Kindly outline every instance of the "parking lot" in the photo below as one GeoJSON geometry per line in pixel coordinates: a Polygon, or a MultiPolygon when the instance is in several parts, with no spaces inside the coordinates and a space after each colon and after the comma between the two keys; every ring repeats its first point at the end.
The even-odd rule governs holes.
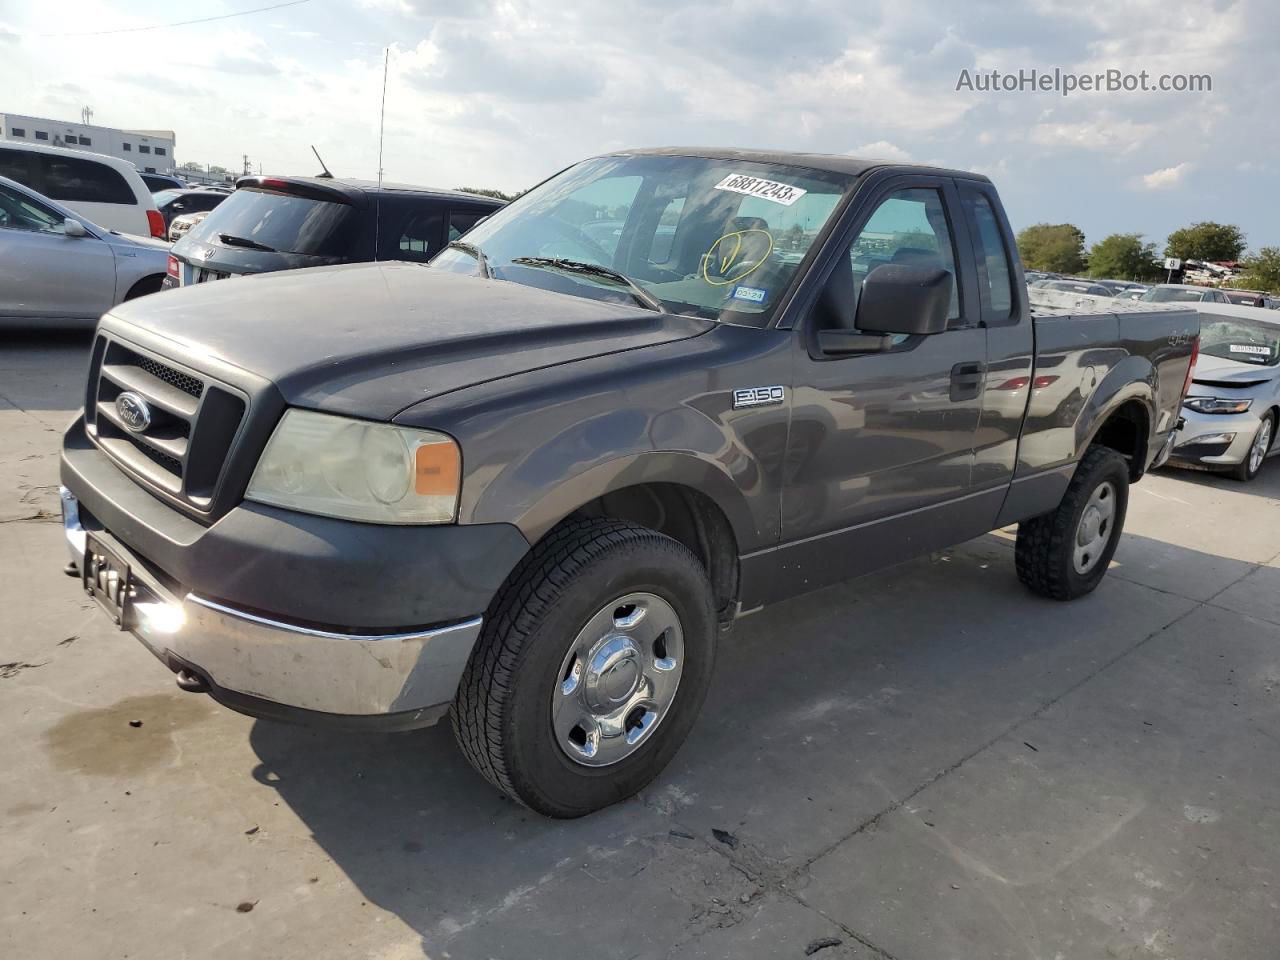
{"type": "Polygon", "coordinates": [[[372,958],[692,957],[1071,958],[1275,958],[1280,904],[1280,462],[1249,486],[1203,474],[1160,472],[1134,487],[1126,533],[1109,576],[1094,594],[1067,606],[1033,597],[1017,583],[1008,531],[768,609],[747,619],[722,643],[712,692],[690,739],[664,774],[638,797],[576,822],[547,821],[504,800],[466,765],[446,727],[386,736],[337,735],[246,718],[176,688],[171,675],[128,635],[116,632],[61,568],[67,559],[58,524],[57,453],[61,429],[80,402],[88,336],[10,336],[0,343],[0,717],[4,827],[0,855],[0,956],[11,958],[349,957],[372,958]]]}

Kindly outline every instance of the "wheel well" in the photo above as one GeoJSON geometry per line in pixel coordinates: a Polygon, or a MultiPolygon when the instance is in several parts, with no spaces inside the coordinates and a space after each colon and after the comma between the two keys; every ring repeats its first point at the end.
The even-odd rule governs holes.
{"type": "Polygon", "coordinates": [[[687,546],[704,565],[713,589],[715,604],[721,623],[733,618],[733,605],[737,598],[739,577],[738,548],[732,527],[723,511],[710,497],[694,488],[674,483],[647,483],[612,491],[579,507],[572,516],[612,518],[631,521],[669,536],[687,546]]]}
{"type": "Polygon", "coordinates": [[[1093,436],[1092,443],[1113,449],[1128,460],[1131,481],[1136,481],[1144,474],[1146,466],[1146,455],[1149,433],[1149,420],[1147,410],[1139,400],[1128,400],[1112,413],[1093,436]]]}
{"type": "Polygon", "coordinates": [[[125,295],[123,299],[127,301],[145,295],[155,293],[161,290],[165,274],[157,274],[138,279],[125,295]]]}

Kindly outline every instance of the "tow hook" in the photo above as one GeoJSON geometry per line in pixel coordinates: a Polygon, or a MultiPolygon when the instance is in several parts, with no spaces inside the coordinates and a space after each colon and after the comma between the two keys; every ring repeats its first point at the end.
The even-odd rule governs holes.
{"type": "Polygon", "coordinates": [[[179,669],[175,675],[177,686],[184,691],[195,693],[208,693],[210,688],[207,681],[186,669],[179,669]]]}

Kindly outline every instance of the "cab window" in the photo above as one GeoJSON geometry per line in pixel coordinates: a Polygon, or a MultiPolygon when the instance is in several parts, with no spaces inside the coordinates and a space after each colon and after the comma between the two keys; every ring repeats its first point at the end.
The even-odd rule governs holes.
{"type": "Polygon", "coordinates": [[[438,211],[427,211],[417,213],[409,217],[404,226],[398,243],[399,257],[405,260],[425,262],[439,250],[442,224],[442,214],[438,211]]]}
{"type": "Polygon", "coordinates": [[[880,203],[852,245],[850,251],[856,295],[860,295],[863,282],[872,270],[884,264],[904,264],[941,268],[951,275],[951,292],[948,321],[958,320],[961,315],[951,232],[940,192],[931,188],[910,188],[894,192],[880,203]]]}
{"type": "Polygon", "coordinates": [[[463,210],[453,210],[449,214],[447,243],[458,239],[479,221],[487,215],[485,211],[463,210]]]}

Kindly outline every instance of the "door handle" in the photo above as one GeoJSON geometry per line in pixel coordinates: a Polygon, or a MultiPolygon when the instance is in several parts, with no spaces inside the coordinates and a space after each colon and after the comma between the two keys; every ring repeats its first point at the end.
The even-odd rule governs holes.
{"type": "Polygon", "coordinates": [[[955,402],[973,399],[979,395],[985,373],[985,363],[973,361],[955,364],[952,368],[951,374],[949,399],[955,402]]]}

